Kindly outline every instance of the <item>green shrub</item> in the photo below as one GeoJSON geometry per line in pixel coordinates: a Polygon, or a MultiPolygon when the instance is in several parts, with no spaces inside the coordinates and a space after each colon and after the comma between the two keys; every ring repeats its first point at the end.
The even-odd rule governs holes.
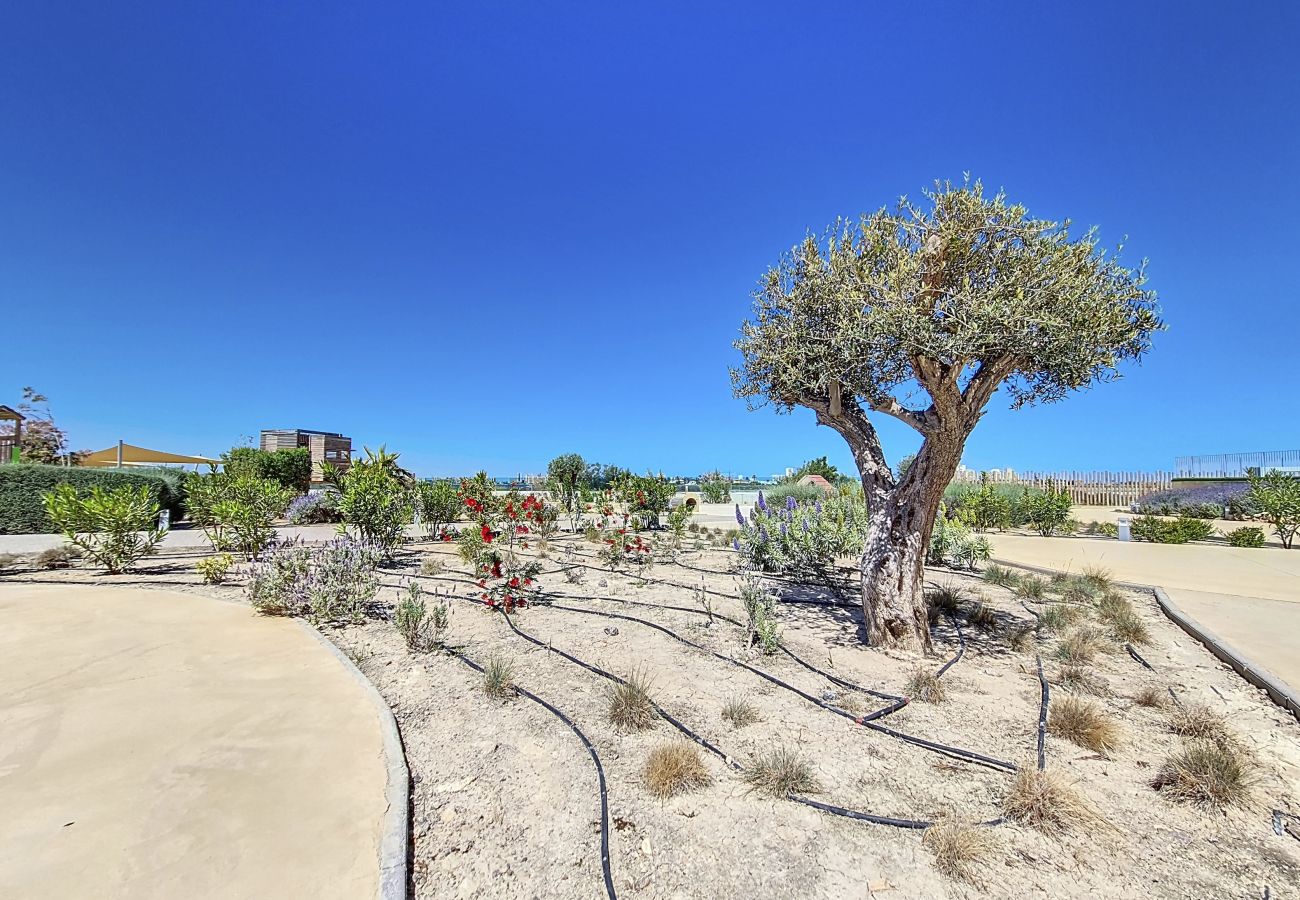
{"type": "Polygon", "coordinates": [[[223,553],[215,556],[206,557],[197,561],[195,567],[205,584],[219,584],[223,582],[234,563],[234,557],[227,553],[223,553]]]}
{"type": "Polygon", "coordinates": [[[169,470],[127,470],[28,464],[0,464],[0,534],[45,534],[58,532],[44,505],[43,497],[60,484],[69,484],[80,492],[87,492],[93,485],[110,490],[121,487],[144,487],[160,508],[168,510],[173,521],[179,520],[185,512],[185,498],[181,473],[169,470]]]}
{"type": "Polygon", "coordinates": [[[709,503],[725,503],[731,501],[730,489],[731,481],[719,472],[712,472],[702,476],[700,483],[703,502],[709,503]]]}
{"type": "Polygon", "coordinates": [[[448,479],[419,482],[415,487],[415,500],[420,511],[422,524],[431,540],[437,538],[442,528],[458,520],[464,507],[455,484],[448,479]]]}
{"type": "Polygon", "coordinates": [[[1265,542],[1265,536],[1262,529],[1257,527],[1243,527],[1226,533],[1227,542],[1233,547],[1256,548],[1264,547],[1265,542]]]}
{"type": "Polygon", "coordinates": [[[309,491],[311,484],[312,464],[309,448],[283,448],[272,452],[250,447],[235,447],[223,455],[224,470],[227,475],[250,475],[257,478],[274,481],[296,494],[302,494],[309,491]]]}
{"type": "Polygon", "coordinates": [[[292,497],[291,491],[275,481],[258,477],[247,468],[233,474],[215,473],[204,476],[192,476],[188,483],[191,519],[202,528],[216,550],[237,552],[249,559],[256,559],[275,537],[274,521],[284,513],[292,497]]]}
{"type": "Polygon", "coordinates": [[[827,497],[826,492],[821,488],[815,485],[801,485],[793,483],[775,485],[769,490],[764,491],[765,502],[770,506],[784,506],[788,497],[793,497],[796,502],[812,503],[820,500],[825,501],[827,497]]]}
{"type": "Polygon", "coordinates": [[[1051,536],[1057,533],[1068,533],[1069,514],[1072,503],[1069,492],[1063,489],[1059,490],[1050,488],[1040,494],[1029,496],[1025,502],[1025,508],[1028,524],[1042,536],[1051,536]]]}
{"type": "Polygon", "coordinates": [[[356,463],[340,478],[342,495],[339,507],[345,522],[356,529],[363,541],[372,544],[389,557],[404,538],[404,525],[412,520],[411,493],[398,475],[394,466],[385,464],[384,450],[380,448],[379,454],[356,463]]]}
{"type": "Polygon", "coordinates": [[[426,653],[437,647],[441,642],[449,621],[450,605],[444,598],[436,597],[431,609],[423,598],[423,591],[418,582],[411,581],[407,586],[407,594],[396,606],[393,616],[394,626],[412,652],[426,653]]]}
{"type": "Polygon", "coordinates": [[[257,611],[265,615],[306,616],[314,623],[333,621],[362,622],[367,606],[378,591],[379,583],[375,570],[380,553],[372,546],[342,538],[322,545],[313,546],[289,544],[273,549],[251,567],[248,588],[250,602],[257,611]]]}
{"type": "Polygon", "coordinates": [[[1164,519],[1148,515],[1139,517],[1132,522],[1131,532],[1134,539],[1144,541],[1168,544],[1182,544],[1196,540],[1206,540],[1214,534],[1213,526],[1207,520],[1185,516],[1174,519],[1164,519]]]}
{"type": "Polygon", "coordinates": [[[1251,471],[1248,502],[1262,520],[1272,525],[1284,548],[1290,549],[1295,536],[1300,530],[1300,478],[1276,470],[1262,475],[1251,471]]]}
{"type": "Polygon", "coordinates": [[[47,515],[70,544],[78,548],[93,562],[105,568],[109,574],[118,574],[143,557],[150,554],[166,532],[158,523],[160,508],[145,486],[132,487],[124,486],[109,490],[94,485],[85,496],[69,483],[56,486],[44,499],[47,515]]]}

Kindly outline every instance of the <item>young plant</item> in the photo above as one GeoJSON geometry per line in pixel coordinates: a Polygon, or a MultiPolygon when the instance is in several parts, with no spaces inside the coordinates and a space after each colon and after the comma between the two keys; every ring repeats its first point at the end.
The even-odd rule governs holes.
{"type": "Polygon", "coordinates": [[[234,557],[226,552],[214,556],[206,557],[197,561],[195,566],[204,583],[214,585],[223,583],[234,563],[234,557]]]}
{"type": "Polygon", "coordinates": [[[372,547],[343,538],[322,545],[314,546],[291,544],[274,547],[249,568],[248,590],[250,602],[257,611],[265,615],[305,616],[315,624],[330,621],[361,622],[380,585],[374,569],[383,552],[372,547]]]}
{"type": "Polygon", "coordinates": [[[420,513],[421,524],[430,540],[439,540],[444,529],[457,521],[463,508],[461,498],[455,485],[448,479],[418,482],[414,487],[414,502],[420,513]]]}
{"type": "Polygon", "coordinates": [[[1085,665],[1093,663],[1098,655],[1107,649],[1107,641],[1098,631],[1088,626],[1080,626],[1067,633],[1060,641],[1055,651],[1056,658],[1064,664],[1085,665]]]}
{"type": "Polygon", "coordinates": [[[689,520],[695,511],[695,506],[682,503],[670,510],[667,517],[667,525],[672,535],[674,549],[681,549],[683,539],[686,533],[689,520]]]}
{"type": "Polygon", "coordinates": [[[992,564],[984,568],[981,578],[987,582],[1005,588],[1015,588],[1020,580],[1019,576],[1012,570],[997,564],[992,564]]]}
{"type": "Polygon", "coordinates": [[[481,518],[477,530],[469,529],[462,536],[462,557],[468,556],[474,566],[481,592],[480,597],[488,608],[502,610],[508,614],[526,606],[537,597],[539,590],[536,580],[541,570],[540,562],[522,556],[518,551],[529,548],[528,539],[531,529],[544,514],[544,502],[532,494],[522,498],[514,494],[490,508],[479,505],[477,511],[481,518]]]}
{"type": "Polygon", "coordinates": [[[432,606],[423,598],[423,591],[418,582],[412,581],[407,583],[407,592],[395,608],[393,618],[394,625],[409,649],[414,652],[427,653],[440,645],[449,622],[450,610],[449,601],[435,594],[432,606]]]}
{"type": "Polygon", "coordinates": [[[395,464],[399,454],[387,453],[381,446],[377,452],[366,449],[366,458],[354,461],[350,468],[337,478],[341,496],[339,507],[345,525],[340,526],[340,532],[346,534],[346,527],[354,529],[362,541],[377,548],[385,558],[390,558],[405,536],[405,527],[413,518],[411,476],[395,464]]]}
{"type": "Polygon", "coordinates": [[[1068,490],[1049,487],[1041,493],[1029,496],[1026,501],[1026,512],[1029,525],[1042,536],[1049,537],[1064,530],[1069,518],[1072,501],[1068,490]]]}
{"type": "Polygon", "coordinates": [[[724,705],[721,711],[721,718],[736,728],[741,728],[757,722],[761,719],[758,709],[752,704],[742,699],[733,698],[724,705]]]}
{"type": "Polygon", "coordinates": [[[926,669],[919,668],[914,670],[905,687],[905,694],[914,700],[927,703],[940,703],[946,699],[946,692],[942,682],[934,673],[926,669]]]}
{"type": "Polygon", "coordinates": [[[609,692],[607,715],[608,720],[620,731],[641,731],[649,728],[654,724],[655,712],[649,693],[651,682],[644,669],[635,669],[630,672],[625,680],[614,685],[609,692]]]}
{"type": "Polygon", "coordinates": [[[764,585],[762,575],[750,569],[744,569],[738,577],[741,601],[746,614],[745,635],[745,647],[749,648],[757,645],[764,654],[769,655],[776,653],[780,644],[780,631],[775,614],[777,599],[764,585]]]}
{"type": "Polygon", "coordinates": [[[515,694],[514,681],[514,666],[513,661],[501,655],[497,654],[489,657],[484,666],[483,690],[488,697],[497,700],[507,699],[515,694]]]}
{"type": "Polygon", "coordinates": [[[1262,548],[1265,544],[1265,536],[1262,529],[1248,526],[1229,531],[1224,535],[1230,546],[1242,548],[1262,548]]]}
{"type": "Polygon", "coordinates": [[[1018,579],[1013,587],[1013,591],[1018,598],[1040,602],[1045,598],[1048,586],[1047,582],[1042,578],[1031,575],[1027,575],[1018,579]]]}
{"type": "Polygon", "coordinates": [[[83,552],[88,559],[106,569],[109,574],[120,573],[142,558],[152,553],[167,531],[159,525],[160,506],[142,485],[139,489],[124,486],[109,491],[95,485],[87,495],[81,495],[71,484],[58,484],[44,499],[44,505],[49,518],[70,544],[83,552]]]}
{"type": "Polygon", "coordinates": [[[806,795],[820,792],[820,786],[810,765],[795,751],[785,747],[779,747],[757,757],[745,771],[744,778],[753,790],[778,799],[783,799],[793,794],[806,795]]]}
{"type": "Polygon", "coordinates": [[[646,787],[653,796],[662,800],[707,786],[711,780],[698,748],[695,744],[680,740],[675,740],[653,748],[647,758],[643,773],[646,787]]]}
{"type": "Polygon", "coordinates": [[[1157,686],[1149,685],[1140,689],[1133,697],[1133,702],[1139,706],[1155,709],[1164,709],[1169,705],[1170,699],[1167,691],[1157,686]]]}

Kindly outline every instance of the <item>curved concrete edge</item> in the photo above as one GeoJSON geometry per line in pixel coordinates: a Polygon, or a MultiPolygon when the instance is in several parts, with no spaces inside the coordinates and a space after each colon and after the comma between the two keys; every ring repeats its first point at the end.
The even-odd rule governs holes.
{"type": "MultiPolygon", "coordinates": [[[[1161,586],[1127,582],[1114,582],[1119,586],[1152,593],[1163,614],[1203,645],[1216,657],[1228,665],[1249,683],[1265,691],[1273,702],[1300,720],[1300,694],[1279,678],[1246,656],[1182,611],[1161,586]]],[[[989,560],[1000,565],[1047,575],[1062,574],[1057,570],[999,559],[989,560]]]]}
{"type": "Polygon", "coordinates": [[[380,878],[377,900],[407,900],[408,862],[410,847],[410,776],[399,728],[390,708],[373,684],[339,648],[310,624],[302,620],[297,620],[300,626],[328,650],[363,688],[375,708],[380,723],[387,776],[385,796],[387,804],[379,847],[380,878]]]}

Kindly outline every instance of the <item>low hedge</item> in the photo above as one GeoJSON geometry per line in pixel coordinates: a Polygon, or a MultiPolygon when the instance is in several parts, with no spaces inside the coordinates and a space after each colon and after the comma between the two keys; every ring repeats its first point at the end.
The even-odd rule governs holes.
{"type": "Polygon", "coordinates": [[[122,486],[145,486],[162,508],[170,510],[173,522],[184,515],[184,494],[182,475],[179,471],[161,469],[125,470],[31,464],[0,464],[0,534],[36,534],[53,533],[55,529],[45,512],[42,497],[60,483],[71,484],[80,491],[96,486],[110,489],[122,486]]]}

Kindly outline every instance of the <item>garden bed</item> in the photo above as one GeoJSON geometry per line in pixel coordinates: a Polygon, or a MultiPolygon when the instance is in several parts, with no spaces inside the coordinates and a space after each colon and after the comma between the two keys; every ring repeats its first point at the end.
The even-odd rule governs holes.
{"type": "MultiPolygon", "coordinates": [[[[1048,681],[1059,682],[1061,633],[1033,626],[1052,606],[966,574],[933,570],[927,581],[961,593],[934,625],[935,656],[868,650],[859,644],[860,613],[827,589],[772,580],[779,604],[782,644],[799,658],[745,649],[742,628],[721,619],[744,620],[729,552],[702,549],[653,567],[645,580],[600,569],[590,543],[566,536],[554,541],[540,579],[544,600],[510,617],[531,643],[476,600],[478,589],[450,545],[408,545],[383,573],[375,620],[324,631],[370,677],[398,716],[413,781],[413,879],[415,897],[601,897],[601,796],[592,756],[574,731],[550,710],[526,698],[490,700],[472,663],[510,660],[515,683],[565,716],[591,742],[608,787],[609,872],[619,897],[841,897],[1096,896],[1119,897],[1260,896],[1300,883],[1300,844],[1273,829],[1273,810],[1300,815],[1300,726],[1161,615],[1149,595],[1126,593],[1150,641],[1133,647],[1152,669],[1110,642],[1087,669],[1089,693],[1051,684],[1054,709],[1072,695],[1097,706],[1118,726],[1118,745],[1105,756],[1048,733],[1045,764],[1077,788],[1093,815],[1054,835],[1013,821],[975,829],[992,840],[961,873],[952,867],[955,851],[911,828],[876,824],[756,792],[744,776],[757,760],[781,747],[801,755],[817,785],[799,796],[837,808],[917,823],[999,821],[1014,775],[1002,767],[932,750],[870,726],[1035,769],[1041,695],[1036,658],[1040,653],[1048,681]],[[1169,725],[1177,709],[1141,706],[1171,692],[1184,707],[1203,703],[1226,722],[1254,783],[1246,798],[1219,811],[1171,800],[1151,787],[1166,760],[1185,746],[1169,725]],[[725,756],[700,752],[708,783],[668,800],[653,797],[643,771],[653,749],[688,739],[661,717],[646,731],[619,730],[606,718],[612,682],[562,654],[621,678],[644,672],[657,706],[725,756]],[[384,614],[411,581],[454,598],[447,643],[461,653],[412,654],[384,614]],[[966,651],[942,676],[943,703],[912,702],[865,725],[852,720],[898,704],[843,685],[843,681],[897,697],[919,668],[932,673],[962,648],[966,651]],[[724,706],[739,699],[755,708],[760,721],[739,728],[722,719],[724,706]],[[583,581],[574,583],[560,570],[565,546],[574,547],[583,581]],[[426,575],[428,558],[440,560],[445,570],[426,575]]],[[[5,576],[9,578],[155,584],[240,597],[239,586],[202,586],[193,575],[194,554],[163,553],[128,575],[106,577],[76,569],[5,576]]],[[[1076,598],[1068,603],[1099,622],[1093,604],[1076,598]]]]}

